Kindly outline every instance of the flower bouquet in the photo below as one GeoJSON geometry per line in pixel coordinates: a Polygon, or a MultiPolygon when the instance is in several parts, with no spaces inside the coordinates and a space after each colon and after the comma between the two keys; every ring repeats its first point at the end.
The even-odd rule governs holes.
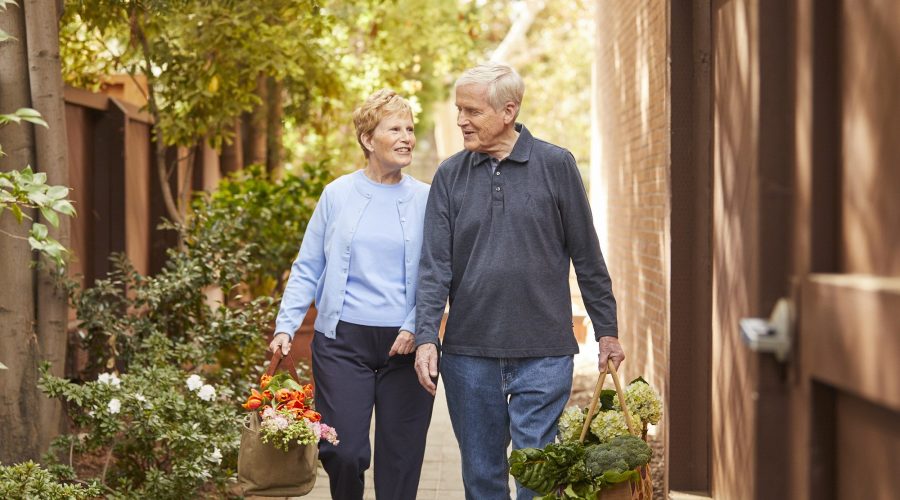
{"type": "Polygon", "coordinates": [[[273,355],[266,373],[261,379],[259,388],[253,388],[247,400],[242,406],[249,411],[242,433],[238,462],[238,479],[245,495],[289,497],[306,495],[314,487],[318,457],[318,442],[324,440],[336,445],[338,441],[335,430],[321,421],[321,416],[313,407],[313,386],[300,384],[291,354],[284,356],[279,349],[273,355]],[[280,363],[287,370],[276,374],[280,363]]]}
{"type": "Polygon", "coordinates": [[[262,442],[271,444],[285,453],[292,444],[303,445],[316,444],[321,440],[325,440],[335,445],[339,443],[335,429],[320,421],[322,416],[313,409],[313,389],[311,384],[301,385],[284,371],[273,376],[263,375],[260,384],[260,391],[254,388],[247,400],[242,406],[248,410],[257,412],[260,421],[259,432],[262,442]]]}
{"type": "Polygon", "coordinates": [[[636,379],[623,391],[614,367],[610,362],[609,370],[616,385],[616,390],[601,390],[606,373],[601,373],[590,408],[571,407],[564,412],[559,421],[558,442],[549,444],[543,449],[530,448],[514,450],[510,456],[510,472],[522,485],[543,495],[542,499],[548,500],[560,498],[590,500],[634,499],[649,500],[653,497],[649,466],[652,450],[645,441],[648,425],[657,423],[661,414],[661,400],[653,389],[641,378],[636,379]],[[595,414],[599,401],[601,410],[595,414]]]}

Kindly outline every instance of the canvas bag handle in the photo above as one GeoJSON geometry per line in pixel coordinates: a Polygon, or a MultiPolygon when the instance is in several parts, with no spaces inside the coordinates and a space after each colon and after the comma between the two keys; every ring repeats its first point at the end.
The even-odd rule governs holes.
{"type": "Polygon", "coordinates": [[[618,374],[612,360],[608,360],[607,367],[599,375],[590,405],[588,414],[586,418],[580,435],[579,442],[583,443],[589,429],[592,420],[596,412],[604,380],[607,374],[610,373],[614,382],[618,399],[624,415],[629,432],[634,435],[639,435],[636,431],[624,397],[624,392],[622,388],[618,374]]]}
{"type": "Polygon", "coordinates": [[[281,367],[283,371],[285,371],[298,383],[300,383],[292,353],[291,351],[286,355],[282,354],[281,348],[277,348],[270,359],[265,375],[274,376],[278,368],[281,367]]]}

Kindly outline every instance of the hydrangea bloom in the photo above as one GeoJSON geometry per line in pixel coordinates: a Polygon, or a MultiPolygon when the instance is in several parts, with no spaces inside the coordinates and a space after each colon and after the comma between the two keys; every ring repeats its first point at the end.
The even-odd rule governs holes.
{"type": "Polygon", "coordinates": [[[563,442],[571,442],[578,441],[584,424],[585,416],[584,412],[577,406],[566,408],[559,420],[558,426],[559,430],[559,439],[563,442]]]}
{"type": "Polygon", "coordinates": [[[197,374],[193,374],[187,379],[186,384],[189,390],[193,391],[197,391],[199,389],[203,386],[203,381],[201,377],[197,374]]]}
{"type": "Polygon", "coordinates": [[[110,414],[116,414],[120,412],[121,407],[121,403],[118,398],[114,398],[109,401],[107,408],[110,414]]]}
{"type": "MultiPolygon", "coordinates": [[[[625,419],[624,414],[620,411],[602,411],[596,415],[590,426],[590,431],[603,443],[610,441],[613,437],[628,435],[629,431],[625,419]]],[[[636,422],[636,418],[632,413],[632,419],[636,422]]]]}
{"type": "MultiPolygon", "coordinates": [[[[627,386],[625,390],[625,401],[633,415],[637,416],[642,424],[657,424],[661,416],[661,400],[659,396],[650,385],[642,381],[635,381],[627,386]]],[[[614,408],[621,408],[617,398],[614,402],[614,408]]]]}
{"type": "Polygon", "coordinates": [[[215,397],[215,390],[212,386],[208,384],[204,384],[200,388],[198,392],[198,397],[205,401],[212,401],[215,397]]]}

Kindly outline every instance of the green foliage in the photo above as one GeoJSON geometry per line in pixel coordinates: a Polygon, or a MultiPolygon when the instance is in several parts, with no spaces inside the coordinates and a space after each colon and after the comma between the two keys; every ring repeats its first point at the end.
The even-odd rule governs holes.
{"type": "MultiPolygon", "coordinates": [[[[0,12],[6,11],[9,5],[17,5],[16,0],[0,0],[0,12]]],[[[6,32],[0,28],[0,43],[9,40],[15,40],[15,38],[10,35],[6,32]]]]}
{"type": "Polygon", "coordinates": [[[68,0],[60,32],[63,73],[67,84],[97,89],[103,74],[122,73],[147,76],[150,91],[151,109],[166,144],[192,145],[204,137],[216,146],[229,139],[234,119],[260,102],[255,88],[258,75],[270,76],[283,83],[285,120],[294,159],[301,164],[332,156],[347,165],[358,157],[349,114],[374,89],[389,85],[406,94],[427,113],[432,102],[445,96],[449,76],[470,62],[476,42],[477,6],[452,0],[329,0],[271,0],[264,2],[161,0],[136,2],[124,0],[68,0]],[[420,27],[428,26],[427,36],[420,27]]]}
{"type": "Polygon", "coordinates": [[[9,500],[78,500],[95,498],[100,495],[101,489],[96,485],[68,484],[61,481],[50,472],[32,461],[29,461],[9,466],[0,466],[0,497],[9,500]]]}
{"type": "Polygon", "coordinates": [[[252,166],[231,176],[219,184],[218,190],[211,194],[202,193],[193,205],[193,213],[185,233],[184,243],[186,252],[200,256],[211,252],[237,254],[245,251],[248,260],[256,265],[239,278],[248,285],[253,296],[267,295],[280,292],[285,272],[296,257],[307,223],[324,188],[332,178],[325,162],[305,166],[300,175],[288,175],[273,181],[263,166],[252,166]]]}
{"type": "Polygon", "coordinates": [[[523,486],[545,495],[550,493],[563,484],[576,483],[587,479],[587,473],[584,463],[585,448],[579,443],[574,443],[551,443],[543,449],[529,448],[513,450],[509,458],[510,474],[518,480],[523,486]]]}
{"type": "Polygon", "coordinates": [[[590,446],[586,449],[585,459],[587,467],[591,477],[598,477],[610,472],[623,473],[649,463],[652,455],[652,451],[649,445],[640,438],[632,435],[627,435],[614,438],[607,443],[590,446]]]}
{"type": "Polygon", "coordinates": [[[238,413],[232,401],[234,394],[226,387],[203,384],[202,379],[191,380],[186,372],[169,362],[178,346],[158,332],[146,339],[129,367],[130,371],[120,376],[104,373],[96,381],[78,384],[51,375],[45,365],[39,385],[48,396],[62,399],[73,422],[83,432],[58,437],[53,444],[55,451],[75,453],[107,452],[107,462],[99,479],[120,498],[145,498],[176,499],[196,497],[198,489],[212,485],[223,496],[230,478],[234,473],[239,439],[238,413]]]}
{"type": "MultiPolygon", "coordinates": [[[[57,185],[47,185],[47,175],[41,172],[35,173],[29,166],[21,170],[11,170],[7,172],[0,172],[0,216],[8,209],[20,225],[26,219],[31,221],[31,228],[27,240],[31,248],[53,262],[60,271],[64,269],[69,251],[49,234],[48,228],[43,224],[37,222],[28,214],[32,210],[39,210],[44,219],[56,228],[59,224],[59,215],[75,216],[75,210],[71,202],[67,200],[69,188],[57,185]]],[[[0,127],[11,123],[18,124],[25,122],[47,127],[47,123],[42,119],[40,113],[31,108],[21,108],[10,114],[0,114],[0,127]]],[[[0,146],[0,157],[5,155],[0,146]]]]}

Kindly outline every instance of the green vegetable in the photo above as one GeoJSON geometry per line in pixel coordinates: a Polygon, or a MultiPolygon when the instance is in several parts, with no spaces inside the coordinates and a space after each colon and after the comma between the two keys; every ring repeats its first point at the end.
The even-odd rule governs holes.
{"type": "Polygon", "coordinates": [[[529,448],[514,450],[509,457],[510,474],[518,480],[522,485],[543,495],[549,494],[561,485],[587,480],[587,471],[584,461],[585,448],[578,442],[573,443],[553,443],[548,445],[543,449],[529,448]]]}
{"type": "Polygon", "coordinates": [[[652,455],[652,451],[648,444],[638,437],[630,435],[614,437],[608,442],[588,447],[585,451],[584,458],[588,473],[592,478],[601,478],[605,482],[612,484],[628,479],[633,475],[634,469],[649,462],[652,455]]]}

